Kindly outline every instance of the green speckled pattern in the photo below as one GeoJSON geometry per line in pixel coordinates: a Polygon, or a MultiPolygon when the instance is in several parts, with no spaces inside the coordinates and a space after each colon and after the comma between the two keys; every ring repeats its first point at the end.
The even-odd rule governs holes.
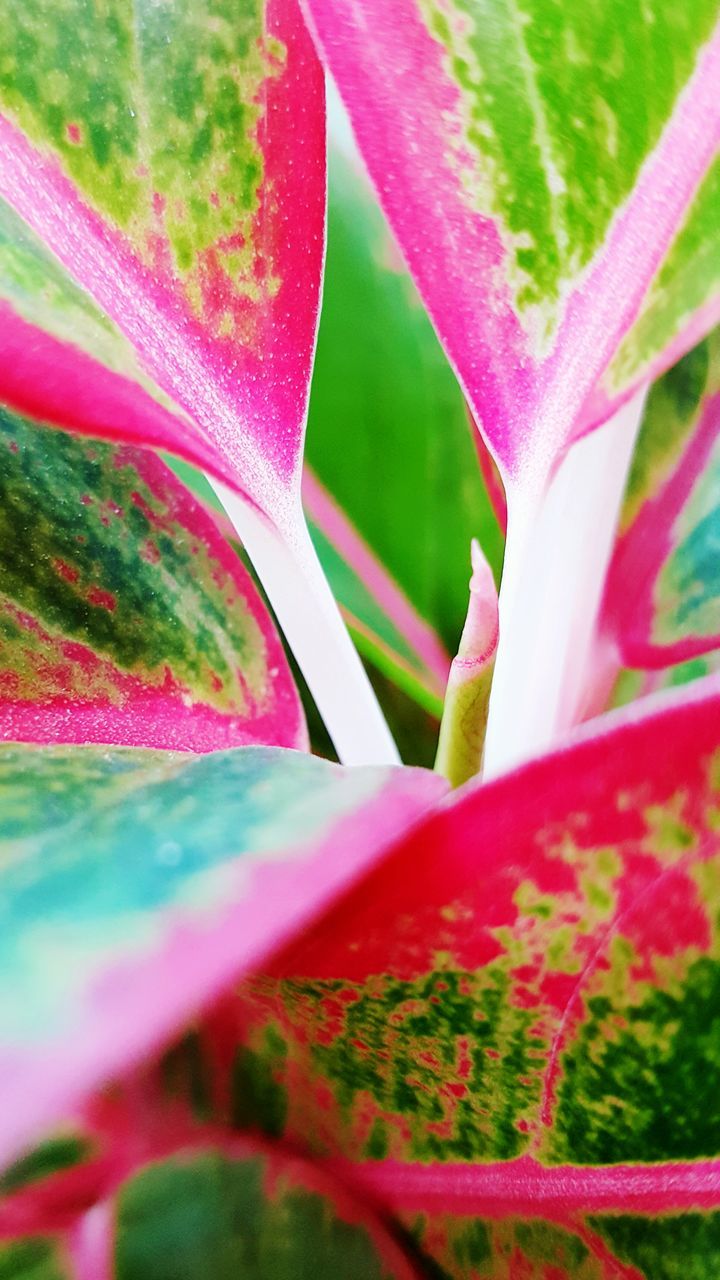
{"type": "Polygon", "coordinates": [[[610,1280],[610,1276],[599,1259],[573,1230],[538,1218],[524,1220],[511,1215],[496,1219],[476,1217],[457,1218],[447,1215],[403,1215],[404,1224],[417,1244],[432,1280],[610,1280]]]}
{"type": "Polygon", "coordinates": [[[63,696],[122,705],[129,695],[121,678],[133,676],[146,688],[177,695],[238,715],[264,703],[272,683],[259,607],[251,610],[240,568],[207,518],[166,468],[150,455],[42,428],[0,409],[0,692],[4,697],[29,702],[63,696]],[[86,647],[85,654],[71,648],[74,641],[86,647]]]}
{"type": "Polygon", "coordinates": [[[456,0],[451,4],[418,0],[429,30],[445,46],[448,72],[459,87],[464,140],[473,163],[465,164],[459,151],[457,163],[468,200],[480,211],[497,216],[510,258],[510,276],[519,310],[538,308],[542,331],[552,332],[566,288],[600,248],[616,210],[629,195],[643,161],[657,143],[672,106],[717,18],[716,0],[692,0],[675,6],[656,0],[640,5],[628,5],[625,0],[606,0],[604,4],[568,5],[559,0],[456,0]]]}
{"type": "Polygon", "coordinates": [[[572,752],[547,761],[488,789],[468,790],[339,916],[298,944],[273,973],[246,980],[239,1005],[246,1050],[237,1062],[236,1090],[250,1066],[255,1094],[266,1098],[277,1130],[324,1153],[337,1150],[352,1159],[492,1163],[530,1156],[545,1166],[715,1158],[720,1150],[720,779],[715,711],[698,727],[702,706],[667,712],[667,723],[638,725],[639,749],[627,729],[572,752]]]}
{"type": "MultiPolygon", "coordinates": [[[[253,244],[253,219],[259,208],[264,163],[259,138],[263,121],[263,83],[283,69],[284,49],[265,33],[264,0],[133,0],[56,0],[29,0],[21,5],[5,0],[0,9],[0,95],[4,108],[37,146],[54,154],[90,204],[128,235],[143,261],[161,271],[169,267],[184,277],[190,304],[202,316],[208,274],[218,270],[232,278],[235,291],[252,295],[274,288],[271,245],[266,241],[261,250],[253,244]]],[[[213,317],[220,330],[233,331],[233,312],[213,317]]]]}

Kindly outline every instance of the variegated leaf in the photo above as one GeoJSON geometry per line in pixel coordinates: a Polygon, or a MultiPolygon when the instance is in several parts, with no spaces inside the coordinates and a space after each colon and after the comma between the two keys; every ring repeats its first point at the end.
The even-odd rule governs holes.
{"type": "Polygon", "coordinates": [[[622,662],[631,667],[662,668],[720,648],[720,587],[718,583],[718,497],[720,410],[720,330],[682,359],[651,391],[631,470],[616,548],[607,584],[602,625],[602,643],[616,647],[622,662]]]}
{"type": "Polygon", "coordinates": [[[205,1019],[201,1040],[218,1107],[324,1155],[338,1171],[399,1216],[443,1274],[462,1280],[484,1274],[665,1280],[668,1275],[711,1276],[718,1262],[720,1212],[720,1114],[717,1097],[720,1002],[720,771],[720,685],[712,678],[646,712],[608,722],[566,748],[484,788],[468,787],[406,840],[335,911],[205,1019]]]}
{"type": "Polygon", "coordinates": [[[375,859],[444,789],[433,774],[413,770],[343,769],[299,753],[253,747],[198,756],[117,748],[3,746],[0,750],[0,836],[3,928],[0,934],[0,1085],[4,1102],[0,1122],[0,1160],[6,1162],[23,1142],[63,1116],[85,1093],[163,1042],[203,1002],[331,899],[375,859]]]}
{"type": "Polygon", "coordinates": [[[338,1187],[336,1181],[306,1162],[263,1145],[216,1134],[178,1133],[176,1125],[170,1133],[116,1134],[110,1161],[88,1172],[84,1194],[73,1207],[66,1179],[64,1213],[57,1212],[63,1196],[62,1180],[52,1181],[0,1204],[0,1218],[6,1239],[0,1246],[0,1273],[14,1280],[60,1280],[200,1280],[212,1275],[213,1280],[302,1280],[311,1277],[328,1280],[414,1280],[419,1274],[370,1210],[338,1187]],[[35,1208],[38,1234],[17,1232],[23,1204],[26,1220],[35,1208]]]}
{"type": "Polygon", "coordinates": [[[623,2],[578,7],[537,0],[510,5],[470,0],[304,0],[351,116],[355,133],[388,216],[486,438],[512,489],[538,494],[569,439],[607,412],[589,402],[623,343],[606,398],[644,377],[658,355],[689,326],[691,344],[717,311],[720,259],[715,210],[718,168],[710,170],[720,139],[720,106],[716,89],[720,58],[717,0],[694,0],[681,6],[659,0],[634,9],[623,2]],[[638,327],[629,333],[660,264],[662,272],[638,327]]]}
{"type": "Polygon", "coordinates": [[[63,425],[145,439],[194,457],[247,493],[279,523],[298,488],[307,386],[313,345],[323,244],[324,124],[322,76],[294,0],[254,0],[239,11],[225,0],[186,0],[174,5],[118,0],[98,8],[81,0],[31,0],[19,7],[8,1],[0,11],[0,107],[3,111],[0,192],[7,204],[0,219],[0,333],[5,355],[20,355],[20,366],[4,359],[0,393],[20,407],[63,425]],[[68,393],[87,382],[75,415],[68,393]]]}
{"type": "Polygon", "coordinates": [[[99,742],[202,751],[253,742],[303,748],[307,741],[302,707],[278,636],[246,570],[203,509],[158,458],[148,451],[75,437],[0,410],[0,737],[17,741],[99,742]]]}

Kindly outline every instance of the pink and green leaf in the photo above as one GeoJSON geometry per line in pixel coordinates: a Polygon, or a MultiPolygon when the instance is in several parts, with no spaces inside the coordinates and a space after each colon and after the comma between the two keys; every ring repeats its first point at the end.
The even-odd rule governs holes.
{"type": "Polygon", "coordinates": [[[22,1143],[62,1117],[91,1090],[159,1046],[202,1004],[330,901],[376,859],[387,845],[443,792],[443,782],[431,774],[412,770],[340,768],[301,754],[266,748],[248,748],[199,756],[116,748],[3,746],[0,750],[3,927],[0,945],[0,1080],[4,1102],[0,1130],[0,1157],[5,1163],[22,1143]]]}
{"type": "Polygon", "coordinates": [[[307,740],[302,708],[279,638],[245,568],[199,504],[158,458],[148,451],[90,440],[45,427],[0,409],[0,738],[18,741],[98,742],[203,751],[252,743],[304,748],[307,740]]]}
{"type": "MultiPolygon", "coordinates": [[[[132,5],[98,9],[70,0],[58,5],[32,0],[20,8],[7,2],[0,15],[5,49],[0,77],[0,105],[3,110],[0,181],[3,196],[100,309],[134,352],[134,363],[123,358],[122,379],[139,385],[136,417],[127,434],[144,432],[141,419],[154,403],[146,379],[173,402],[147,438],[188,455],[191,432],[198,437],[194,456],[229,480],[280,523],[297,497],[308,379],[313,348],[323,247],[324,201],[324,110],[322,74],[294,0],[254,0],[240,13],[225,0],[186,0],[169,8],[138,0],[132,5]]],[[[16,334],[18,319],[35,325],[40,338],[34,356],[37,373],[56,353],[59,303],[30,318],[17,290],[3,288],[8,333],[16,334]]],[[[97,314],[79,337],[76,326],[62,338],[97,356],[97,378],[107,382],[108,343],[117,352],[116,333],[97,341],[97,314]]],[[[4,242],[5,278],[27,267],[28,244],[11,229],[4,242]]],[[[58,420],[36,403],[34,412],[58,420]]],[[[117,391],[133,399],[133,385],[117,391]]],[[[50,397],[58,383],[49,377],[50,397]]]]}
{"type": "Polygon", "coordinates": [[[357,139],[394,231],[506,483],[538,494],[562,451],[586,423],[586,403],[625,339],[662,261],[674,279],[670,298],[661,288],[659,338],[642,340],[630,363],[648,365],[673,329],[717,293],[717,273],[698,269],[695,240],[710,216],[707,187],[695,198],[720,142],[720,109],[716,90],[720,49],[717,0],[696,0],[679,8],[660,0],[631,15],[623,3],[578,9],[538,0],[517,7],[476,5],[469,0],[399,0],[390,7],[379,0],[305,0],[308,13],[351,116],[357,139]]]}
{"type": "Polygon", "coordinates": [[[130,343],[7,203],[0,198],[0,398],[17,411],[71,430],[96,436],[129,440],[174,450],[211,469],[218,466],[212,449],[145,373],[130,343]]]}
{"type": "Polygon", "coordinates": [[[717,1106],[720,871],[720,692],[712,678],[646,712],[613,720],[564,749],[484,788],[468,787],[406,839],[337,908],[244,988],[240,1001],[228,995],[206,1022],[209,1063],[233,1062],[228,1046],[237,1045],[232,1087],[240,1094],[274,1099],[274,1131],[322,1155],[366,1194],[400,1215],[453,1277],[471,1277],[470,1237],[489,1234],[499,1267],[519,1220],[537,1225],[554,1224],[546,1230],[547,1264],[587,1255],[590,1276],[662,1277],[654,1257],[664,1249],[701,1267],[720,1218],[720,1113],[717,1106]]]}
{"type": "Polygon", "coordinates": [[[602,624],[604,642],[615,646],[623,663],[629,667],[662,668],[700,656],[720,647],[720,595],[717,588],[718,438],[720,431],[720,331],[716,331],[667,373],[651,391],[628,482],[619,535],[607,583],[602,624]]]}

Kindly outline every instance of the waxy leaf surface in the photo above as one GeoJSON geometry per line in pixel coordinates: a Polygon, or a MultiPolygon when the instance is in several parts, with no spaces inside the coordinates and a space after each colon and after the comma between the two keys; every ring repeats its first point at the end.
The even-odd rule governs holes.
{"type": "Polygon", "coordinates": [[[0,106],[2,110],[0,192],[34,235],[18,230],[13,214],[3,215],[0,242],[0,339],[12,353],[22,346],[23,326],[33,326],[21,380],[10,367],[5,398],[18,406],[29,370],[47,370],[48,407],[35,403],[33,412],[68,426],[99,425],[87,390],[77,425],[58,407],[68,386],[53,368],[69,342],[78,348],[67,377],[88,376],[97,407],[108,390],[108,431],[122,432],[119,408],[123,397],[131,409],[124,432],[195,457],[242,489],[280,524],[297,496],[307,387],[313,346],[323,245],[324,197],[324,116],[322,74],[294,0],[253,0],[240,9],[226,0],[185,0],[171,6],[144,0],[93,7],[80,0],[8,2],[0,5],[0,106]],[[38,237],[93,300],[80,328],[66,314],[72,289],[56,281],[39,285],[48,305],[37,306],[38,272],[44,272],[38,237]]]}
{"type": "Polygon", "coordinates": [[[60,1117],[84,1094],[158,1045],[204,1001],[326,903],[444,791],[435,775],[412,770],[339,768],[301,754],[266,748],[248,748],[199,756],[126,749],[3,746],[0,755],[3,930],[0,945],[0,1080],[4,1101],[0,1131],[0,1157],[5,1163],[19,1143],[60,1117]]]}
{"type": "Polygon", "coordinates": [[[695,0],[680,7],[662,0],[631,10],[623,3],[579,7],[534,0],[512,5],[474,0],[396,0],[304,0],[322,48],[350,113],[357,139],[394,231],[507,483],[539,492],[567,442],[594,418],[587,401],[625,339],[623,384],[633,381],[680,332],[699,306],[716,307],[720,267],[715,197],[718,167],[705,179],[720,140],[717,82],[720,54],[717,0],[695,0]],[[649,299],[644,335],[627,336],[659,265],[668,276],[649,299]]]}
{"type": "Polygon", "coordinates": [[[720,504],[717,487],[720,477],[720,332],[716,331],[668,372],[651,390],[629,478],[617,544],[608,577],[602,626],[604,643],[614,644],[626,666],[660,668],[702,655],[720,646],[720,588],[717,575],[720,504]]]}
{"type": "Polygon", "coordinates": [[[204,750],[255,742],[301,748],[307,744],[303,712],[280,641],[246,570],[205,511],[161,461],[148,451],[90,440],[45,427],[0,409],[0,736],[6,740],[88,742],[204,750]]]}
{"type": "Polygon", "coordinates": [[[205,1033],[209,1062],[228,1064],[228,1046],[239,1040],[231,1096],[256,1100],[241,1115],[339,1162],[337,1169],[401,1217],[449,1277],[475,1278],[484,1249],[488,1274],[524,1275],[518,1260],[526,1254],[538,1269],[527,1274],[659,1280],[674,1274],[713,1275],[720,1215],[720,1113],[718,1106],[720,987],[720,687],[714,676],[641,716],[615,720],[575,744],[481,789],[470,786],[417,829],[326,918],[207,1018],[205,1033]]]}

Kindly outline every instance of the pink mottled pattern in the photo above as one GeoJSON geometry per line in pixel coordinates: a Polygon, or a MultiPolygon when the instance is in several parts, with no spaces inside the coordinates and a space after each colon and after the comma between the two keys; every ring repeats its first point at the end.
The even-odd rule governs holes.
{"type": "Polygon", "coordinates": [[[27,1143],[111,1077],[129,1069],[168,1040],[204,1004],[293,935],[378,862],[397,837],[414,824],[447,788],[443,780],[428,772],[410,769],[375,770],[374,794],[361,787],[362,805],[331,822],[310,844],[296,845],[289,837],[285,847],[270,855],[239,858],[226,883],[222,902],[199,912],[175,908],[158,921],[149,939],[124,941],[113,963],[88,964],[81,988],[73,992],[62,1033],[39,1037],[25,1044],[0,1044],[0,1089],[5,1102],[0,1119],[0,1166],[5,1165],[27,1143]]]}

